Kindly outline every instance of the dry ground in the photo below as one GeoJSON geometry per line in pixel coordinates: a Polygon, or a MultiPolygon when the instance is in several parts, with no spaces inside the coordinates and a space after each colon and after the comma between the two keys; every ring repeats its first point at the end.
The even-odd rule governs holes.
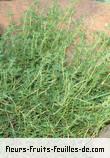
{"type": "MultiPolygon", "coordinates": [[[[14,16],[11,17],[14,19],[12,20],[18,22],[24,12],[32,5],[33,1],[34,0],[0,0],[0,34],[2,33],[5,28],[7,28],[8,24],[9,26],[10,20],[10,14],[14,16]]],[[[44,10],[47,9],[52,2],[52,0],[40,0],[40,10],[44,10]]],[[[68,0],[61,0],[59,1],[62,8],[65,8],[69,4],[68,0]]]]}
{"type": "MultiPolygon", "coordinates": [[[[108,33],[110,33],[110,32],[108,29],[110,22],[110,5],[102,3],[95,2],[94,0],[79,0],[79,2],[76,6],[76,11],[75,18],[85,17],[84,23],[88,30],[93,31],[104,31],[108,33]]],[[[10,21],[9,15],[12,14],[13,16],[13,20],[16,21],[21,18],[22,14],[28,9],[28,7],[32,4],[33,0],[0,0],[0,24],[1,32],[9,25],[10,21]]],[[[48,8],[48,7],[52,2],[52,0],[40,0],[40,10],[48,8]]],[[[70,2],[67,0],[59,0],[59,2],[62,8],[65,8],[69,6],[70,2]]]]}

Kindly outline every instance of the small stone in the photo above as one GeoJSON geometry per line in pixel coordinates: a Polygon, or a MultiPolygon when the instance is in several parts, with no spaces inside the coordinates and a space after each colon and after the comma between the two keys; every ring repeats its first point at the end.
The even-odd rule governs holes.
{"type": "Polygon", "coordinates": [[[108,27],[108,23],[105,23],[105,27],[108,27]]]}
{"type": "Polygon", "coordinates": [[[108,125],[104,128],[103,128],[99,134],[99,138],[110,138],[110,124],[108,125]]]}

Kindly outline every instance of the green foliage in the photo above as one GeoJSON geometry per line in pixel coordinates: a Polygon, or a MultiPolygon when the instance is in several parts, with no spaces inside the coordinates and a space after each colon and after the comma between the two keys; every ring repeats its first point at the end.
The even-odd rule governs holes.
{"type": "Polygon", "coordinates": [[[16,26],[12,25],[2,37],[0,43],[0,136],[3,137],[81,137],[96,136],[99,130],[104,124],[104,123],[109,121],[110,115],[110,84],[109,57],[110,57],[109,40],[106,36],[104,40],[101,36],[97,37],[95,42],[89,45],[86,41],[84,32],[82,32],[80,24],[74,22],[74,28],[71,32],[65,29],[61,29],[58,27],[59,23],[64,23],[69,24],[68,18],[69,20],[72,13],[68,13],[65,17],[58,8],[55,7],[50,9],[47,15],[41,14],[38,17],[32,9],[24,17],[22,26],[16,26]],[[76,43],[76,38],[80,38],[80,41],[76,45],[72,51],[74,52],[74,57],[71,65],[66,64],[65,49],[72,44],[76,43]],[[100,50],[96,48],[100,46],[100,50]]]}

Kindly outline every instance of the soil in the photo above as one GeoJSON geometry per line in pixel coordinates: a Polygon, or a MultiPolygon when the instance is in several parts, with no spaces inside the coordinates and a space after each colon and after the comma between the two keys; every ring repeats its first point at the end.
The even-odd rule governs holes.
{"type": "MultiPolygon", "coordinates": [[[[109,26],[110,22],[110,5],[105,3],[96,2],[95,0],[79,0],[79,3],[77,3],[76,8],[75,18],[80,19],[78,18],[84,17],[84,25],[90,32],[93,31],[102,31],[106,32],[110,34],[109,26]]],[[[0,33],[2,33],[5,28],[9,25],[10,21],[10,14],[13,15],[13,20],[17,22],[21,17],[22,15],[28,8],[33,2],[33,0],[0,0],[0,33]]],[[[52,4],[52,0],[40,0],[40,10],[45,10],[52,4]]],[[[62,8],[65,8],[69,6],[70,4],[71,3],[67,0],[59,0],[59,2],[62,8]]]]}
{"type": "MultiPolygon", "coordinates": [[[[0,0],[0,33],[1,35],[10,23],[10,20],[16,21],[14,22],[19,22],[19,20],[22,16],[25,11],[32,5],[33,1],[34,0],[0,0]],[[10,18],[11,16],[11,19],[10,18]]],[[[39,10],[45,10],[52,4],[52,0],[40,0],[40,5],[39,10]]],[[[66,5],[67,7],[69,3],[68,0],[59,0],[59,2],[62,8],[66,8],[66,5]]]]}
{"type": "Polygon", "coordinates": [[[84,22],[86,26],[88,29],[88,30],[93,31],[99,31],[97,32],[101,31],[106,33],[110,35],[110,25],[109,27],[110,23],[110,4],[103,3],[97,2],[96,5],[97,11],[95,12],[94,10],[94,13],[87,17],[86,17],[84,22]]]}
{"type": "Polygon", "coordinates": [[[80,0],[78,5],[76,5],[76,16],[77,18],[81,18],[82,16],[83,20],[84,26],[89,33],[96,32],[104,32],[110,35],[110,25],[109,27],[110,23],[110,4],[108,3],[104,3],[98,2],[94,0],[80,0]]]}
{"type": "Polygon", "coordinates": [[[17,22],[21,17],[24,12],[25,11],[26,11],[28,7],[29,7],[32,2],[32,0],[0,0],[0,26],[1,30],[0,34],[1,33],[6,29],[9,24],[11,19],[10,20],[10,15],[12,15],[13,20],[17,22]]]}

